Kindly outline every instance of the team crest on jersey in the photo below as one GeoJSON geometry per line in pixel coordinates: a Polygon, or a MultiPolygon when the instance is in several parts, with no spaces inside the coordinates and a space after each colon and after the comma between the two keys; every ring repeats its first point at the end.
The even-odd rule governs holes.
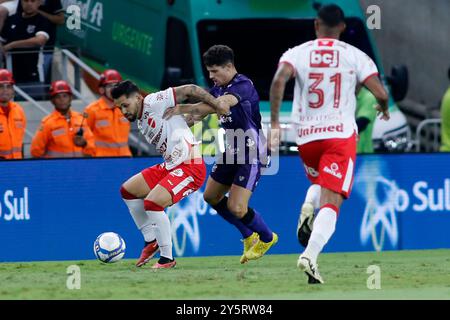
{"type": "Polygon", "coordinates": [[[27,33],[31,33],[29,34],[35,33],[36,26],[34,25],[28,25],[27,28],[27,33]]]}
{"type": "Polygon", "coordinates": [[[156,100],[159,101],[164,100],[164,96],[163,93],[158,93],[156,97],[156,100]]]}
{"type": "Polygon", "coordinates": [[[171,170],[170,175],[178,177],[182,177],[184,173],[182,169],[176,169],[172,171],[171,170]]]}
{"type": "Polygon", "coordinates": [[[337,50],[332,50],[326,49],[328,50],[312,50],[310,54],[310,67],[315,68],[335,68],[339,66],[339,51],[337,50]]]}

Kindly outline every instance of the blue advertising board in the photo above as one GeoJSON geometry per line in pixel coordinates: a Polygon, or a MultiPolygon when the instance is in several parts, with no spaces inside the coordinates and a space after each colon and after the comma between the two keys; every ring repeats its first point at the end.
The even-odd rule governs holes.
{"type": "MultiPolygon", "coordinates": [[[[126,259],[138,257],[143,244],[143,239],[120,196],[119,188],[126,179],[145,168],[159,162],[161,158],[99,158],[87,159],[0,161],[0,261],[38,261],[94,259],[93,242],[100,233],[108,231],[118,232],[125,240],[127,245],[126,259]]],[[[406,154],[402,155],[378,155],[358,156],[353,189],[350,199],[344,202],[340,212],[335,233],[325,248],[326,252],[450,248],[450,171],[447,167],[450,159],[450,154],[406,154]]],[[[296,228],[299,211],[309,184],[299,158],[294,155],[279,158],[279,169],[276,175],[263,175],[249,205],[260,212],[269,225],[279,236],[279,243],[271,249],[271,253],[299,253],[304,249],[297,243],[296,228]]],[[[179,203],[166,210],[172,222],[174,250],[175,256],[240,255],[242,250],[239,233],[203,201],[204,185],[200,190],[190,195],[179,203]]]]}

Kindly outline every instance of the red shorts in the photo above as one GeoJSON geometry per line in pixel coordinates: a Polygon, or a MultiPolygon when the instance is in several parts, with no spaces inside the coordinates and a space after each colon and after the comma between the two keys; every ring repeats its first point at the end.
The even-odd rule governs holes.
{"type": "Polygon", "coordinates": [[[340,138],[319,140],[314,141],[298,146],[299,153],[304,165],[308,179],[314,184],[318,184],[323,187],[340,194],[346,198],[350,195],[353,183],[354,173],[354,168],[356,156],[356,133],[349,138],[341,139],[340,138]]]}
{"type": "Polygon", "coordinates": [[[187,164],[183,163],[170,170],[167,170],[164,163],[144,169],[141,173],[151,190],[158,184],[168,190],[172,196],[173,205],[185,197],[199,189],[204,183],[206,176],[206,167],[204,162],[202,159],[201,163],[193,163],[187,164]]]}

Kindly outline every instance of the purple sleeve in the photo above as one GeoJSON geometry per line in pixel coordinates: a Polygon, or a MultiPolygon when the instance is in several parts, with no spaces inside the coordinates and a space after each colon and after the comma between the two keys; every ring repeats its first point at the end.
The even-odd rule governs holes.
{"type": "Polygon", "coordinates": [[[223,94],[230,94],[236,97],[239,102],[249,99],[250,96],[252,91],[252,87],[251,83],[247,81],[243,81],[232,85],[231,87],[227,88],[226,92],[223,94]]]}
{"type": "Polygon", "coordinates": [[[218,87],[214,86],[209,89],[209,93],[215,97],[217,97],[217,88],[218,87]]]}

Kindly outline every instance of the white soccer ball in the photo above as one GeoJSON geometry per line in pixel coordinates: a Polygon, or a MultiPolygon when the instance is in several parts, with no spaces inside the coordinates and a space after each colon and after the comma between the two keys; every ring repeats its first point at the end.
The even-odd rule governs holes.
{"type": "Polygon", "coordinates": [[[125,253],[126,246],[125,242],[122,237],[118,234],[113,232],[105,232],[98,236],[94,243],[94,251],[96,258],[105,263],[113,263],[118,261],[122,259],[125,253]]]}

